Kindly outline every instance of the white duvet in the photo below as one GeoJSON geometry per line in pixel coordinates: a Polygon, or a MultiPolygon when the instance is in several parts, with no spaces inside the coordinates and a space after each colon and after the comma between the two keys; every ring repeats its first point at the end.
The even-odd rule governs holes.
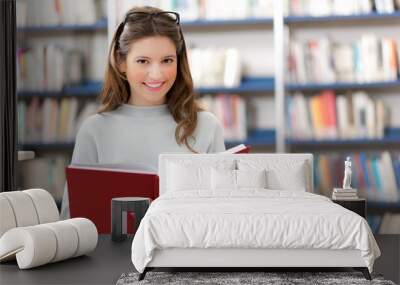
{"type": "Polygon", "coordinates": [[[218,197],[204,193],[199,195],[197,191],[173,192],[162,195],[151,204],[137,231],[132,244],[132,261],[136,269],[141,273],[152,258],[155,249],[176,248],[259,248],[346,249],[359,249],[367,267],[371,273],[374,261],[380,255],[380,251],[365,219],[354,213],[332,202],[328,198],[318,195],[305,192],[249,189],[231,192],[220,192],[218,197]]]}

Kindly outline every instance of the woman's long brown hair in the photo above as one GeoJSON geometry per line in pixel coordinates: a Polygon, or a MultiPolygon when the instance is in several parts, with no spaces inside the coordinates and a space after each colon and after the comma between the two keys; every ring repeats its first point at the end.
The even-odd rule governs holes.
{"type": "Polygon", "coordinates": [[[164,36],[169,38],[175,45],[177,52],[177,74],[176,79],[173,85],[166,95],[166,104],[177,125],[175,132],[175,139],[179,145],[185,144],[190,151],[196,152],[189,143],[190,138],[194,139],[192,135],[196,129],[198,118],[196,113],[202,109],[196,104],[193,88],[193,83],[189,68],[186,47],[180,25],[176,24],[168,14],[160,14],[154,17],[149,14],[154,13],[162,12],[162,10],[152,7],[135,7],[128,11],[123,22],[118,27],[114,35],[110,46],[103,88],[100,96],[101,104],[99,111],[101,113],[114,110],[122,104],[127,103],[130,98],[130,87],[125,75],[119,69],[119,64],[126,59],[131,44],[136,41],[143,38],[153,36],[164,36]],[[148,13],[149,17],[143,17],[143,14],[135,14],[135,12],[148,13]]]}

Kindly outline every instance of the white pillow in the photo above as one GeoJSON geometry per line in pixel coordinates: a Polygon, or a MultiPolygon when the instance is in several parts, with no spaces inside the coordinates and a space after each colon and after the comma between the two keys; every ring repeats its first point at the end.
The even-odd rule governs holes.
{"type": "Polygon", "coordinates": [[[267,171],[264,169],[260,170],[236,170],[237,189],[238,188],[267,188],[267,171]]]}
{"type": "Polygon", "coordinates": [[[267,184],[266,170],[225,170],[217,169],[213,168],[211,172],[212,173],[211,177],[212,185],[212,190],[222,190],[220,189],[229,190],[237,190],[243,188],[266,188],[267,184]]]}
{"type": "Polygon", "coordinates": [[[312,182],[308,180],[310,168],[306,160],[289,160],[277,158],[273,160],[271,159],[267,160],[259,159],[239,159],[237,162],[239,170],[259,170],[266,169],[267,173],[267,188],[275,190],[285,190],[310,191],[312,182]]]}
{"type": "Polygon", "coordinates": [[[213,190],[224,189],[235,190],[236,188],[236,170],[232,170],[228,169],[228,170],[212,168],[211,173],[211,187],[213,190]]]}
{"type": "Polygon", "coordinates": [[[167,174],[166,185],[167,191],[181,191],[197,189],[198,190],[211,190],[211,168],[220,169],[234,169],[235,165],[235,160],[229,160],[213,161],[211,162],[206,160],[202,161],[197,161],[194,163],[188,160],[179,160],[173,162],[171,161],[166,164],[167,168],[166,170],[167,174]]]}
{"type": "Polygon", "coordinates": [[[169,171],[168,183],[167,188],[172,191],[183,191],[191,189],[210,189],[210,167],[201,167],[195,166],[189,167],[182,165],[170,163],[168,171],[169,171]]]}

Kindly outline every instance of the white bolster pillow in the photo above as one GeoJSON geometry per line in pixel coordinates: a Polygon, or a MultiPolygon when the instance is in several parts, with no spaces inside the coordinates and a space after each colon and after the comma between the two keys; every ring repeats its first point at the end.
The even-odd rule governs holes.
{"type": "Polygon", "coordinates": [[[48,263],[52,260],[56,252],[57,246],[56,238],[51,230],[40,225],[26,227],[14,228],[6,232],[0,239],[0,261],[11,260],[16,257],[19,268],[24,269],[30,268],[48,263]]]}
{"type": "Polygon", "coordinates": [[[1,195],[7,199],[11,206],[13,213],[14,218],[16,222],[17,227],[31,226],[39,223],[37,214],[32,200],[29,195],[21,191],[14,191],[12,192],[2,192],[1,195]]]}
{"type": "Polygon", "coordinates": [[[18,225],[16,225],[16,220],[10,203],[7,198],[1,195],[0,196],[0,237],[6,232],[10,229],[14,228],[18,225]]]}
{"type": "Polygon", "coordinates": [[[57,207],[53,198],[48,191],[41,189],[28,189],[30,190],[5,192],[0,193],[0,237],[8,230],[17,227],[31,226],[39,224],[58,221],[59,219],[59,215],[57,207]]]}
{"type": "Polygon", "coordinates": [[[63,222],[57,222],[53,223],[44,224],[43,226],[49,228],[55,236],[57,242],[57,246],[54,258],[53,257],[52,262],[56,262],[62,260],[67,259],[75,255],[78,247],[78,239],[79,241],[78,233],[70,224],[63,222]]]}
{"type": "Polygon", "coordinates": [[[59,220],[59,212],[57,208],[56,204],[52,196],[48,191],[41,189],[28,189],[28,190],[21,191],[29,195],[32,200],[35,207],[39,222],[39,224],[54,222],[59,220]]]}
{"type": "Polygon", "coordinates": [[[96,247],[98,239],[98,235],[96,227],[90,220],[83,218],[76,218],[68,220],[26,227],[14,228],[6,232],[0,239],[0,261],[4,261],[12,259],[16,257],[18,265],[20,269],[27,269],[77,256],[85,254],[91,251],[96,247]]]}
{"type": "Polygon", "coordinates": [[[91,220],[84,218],[75,218],[69,219],[64,221],[64,222],[73,226],[76,230],[78,234],[78,245],[75,253],[72,257],[76,257],[87,253],[95,249],[98,241],[98,234],[97,229],[95,225],[91,220]]]}

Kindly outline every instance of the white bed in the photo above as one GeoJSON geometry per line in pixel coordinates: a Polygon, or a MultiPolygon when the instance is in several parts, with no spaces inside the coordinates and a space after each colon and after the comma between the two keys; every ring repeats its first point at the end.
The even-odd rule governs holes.
{"type": "Polygon", "coordinates": [[[366,278],[370,278],[374,260],[381,254],[365,219],[319,195],[313,194],[312,154],[238,154],[230,155],[194,154],[162,154],[159,159],[160,197],[152,203],[137,231],[132,244],[132,261],[137,270],[142,273],[140,279],[144,278],[145,272],[154,267],[352,267],[362,270],[366,278]]]}

